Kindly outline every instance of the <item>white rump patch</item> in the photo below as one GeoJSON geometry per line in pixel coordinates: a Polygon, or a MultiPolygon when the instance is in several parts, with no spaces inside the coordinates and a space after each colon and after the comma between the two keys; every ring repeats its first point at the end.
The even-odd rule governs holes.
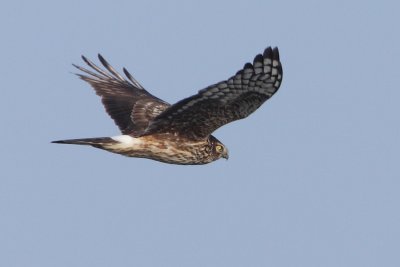
{"type": "Polygon", "coordinates": [[[111,139],[112,139],[119,142],[123,144],[130,145],[136,145],[141,143],[142,142],[139,138],[135,138],[129,135],[122,135],[118,136],[111,137],[111,139]]]}

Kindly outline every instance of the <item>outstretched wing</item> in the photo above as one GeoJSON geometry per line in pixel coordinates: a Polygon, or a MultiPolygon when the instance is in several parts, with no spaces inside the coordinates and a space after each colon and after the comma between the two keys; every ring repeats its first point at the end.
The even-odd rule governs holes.
{"type": "Polygon", "coordinates": [[[280,61],[278,48],[271,49],[269,46],[262,55],[260,54],[255,57],[253,64],[249,63],[245,64],[243,69],[229,79],[210,86],[198,92],[198,94],[182,100],[173,105],[157,116],[146,131],[145,134],[159,133],[164,132],[172,132],[193,139],[202,139],[206,138],[215,130],[223,125],[233,121],[247,117],[258,108],[279,89],[282,79],[282,67],[280,61]]]}
{"type": "Polygon", "coordinates": [[[95,71],[92,71],[82,67],[72,64],[78,69],[87,74],[76,74],[83,80],[89,83],[95,90],[97,95],[101,97],[104,106],[107,112],[117,125],[123,134],[130,134],[136,136],[141,135],[148,126],[150,121],[170,106],[168,103],[152,95],[143,88],[124,67],[123,70],[128,80],[115,71],[111,65],[99,54],[98,56],[100,61],[106,69],[105,71],[83,56],[82,57],[86,64],[95,71]]]}

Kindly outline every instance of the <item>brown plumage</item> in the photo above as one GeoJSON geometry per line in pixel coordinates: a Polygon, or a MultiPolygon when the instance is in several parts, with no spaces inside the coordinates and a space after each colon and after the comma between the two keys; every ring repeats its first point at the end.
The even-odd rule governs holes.
{"type": "Polygon", "coordinates": [[[152,159],[167,163],[178,164],[205,164],[216,160],[222,157],[228,158],[228,152],[224,145],[210,133],[227,123],[244,118],[251,114],[275,93],[279,89],[282,79],[282,69],[277,48],[268,47],[263,53],[256,56],[252,64],[248,63],[239,71],[229,79],[210,86],[200,91],[196,94],[172,105],[152,95],[141,86],[124,67],[125,78],[113,69],[99,53],[99,59],[106,70],[102,69],[83,56],[81,57],[92,70],[73,65],[85,74],[77,74],[82,80],[87,81],[101,98],[107,112],[116,123],[123,135],[114,137],[94,138],[53,141],[55,143],[89,145],[126,156],[152,159]]]}

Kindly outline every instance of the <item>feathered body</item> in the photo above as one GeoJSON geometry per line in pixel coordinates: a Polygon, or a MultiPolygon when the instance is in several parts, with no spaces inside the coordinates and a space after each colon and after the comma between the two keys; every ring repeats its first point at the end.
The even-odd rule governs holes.
{"type": "Polygon", "coordinates": [[[76,74],[82,79],[90,84],[101,98],[107,112],[119,127],[123,135],[111,137],[76,139],[54,141],[54,143],[89,145],[115,153],[131,157],[146,158],[173,164],[206,164],[223,157],[228,159],[228,151],[223,144],[210,134],[215,130],[225,124],[246,117],[253,112],[276,92],[281,84],[282,76],[282,69],[277,48],[267,48],[264,53],[256,56],[252,65],[248,63],[230,79],[218,83],[201,90],[197,94],[171,105],[164,101],[152,95],[141,86],[125,68],[123,70],[128,80],[116,72],[99,54],[99,59],[107,71],[103,70],[82,55],[83,59],[94,71],[73,65],[86,74],[76,74]]]}
{"type": "MultiPolygon", "coordinates": [[[[138,137],[133,137],[129,135],[123,135],[112,137],[89,138],[81,139],[76,139],[53,141],[53,143],[84,145],[90,145],[94,147],[106,150],[110,152],[130,157],[143,158],[151,159],[166,163],[186,165],[201,164],[206,164],[220,158],[221,154],[216,151],[216,145],[220,142],[211,136],[207,141],[196,141],[184,138],[180,138],[170,134],[157,134],[138,137]]],[[[227,150],[222,157],[228,158],[227,150]]]]}

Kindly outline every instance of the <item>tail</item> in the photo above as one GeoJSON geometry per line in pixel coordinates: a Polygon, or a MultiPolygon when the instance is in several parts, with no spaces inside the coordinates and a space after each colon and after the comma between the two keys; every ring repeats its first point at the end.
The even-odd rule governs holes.
{"type": "Polygon", "coordinates": [[[97,148],[104,148],[104,146],[110,145],[118,143],[117,141],[109,137],[101,137],[99,138],[92,138],[78,139],[60,140],[56,141],[52,141],[51,143],[64,144],[86,145],[90,145],[97,148]]]}

